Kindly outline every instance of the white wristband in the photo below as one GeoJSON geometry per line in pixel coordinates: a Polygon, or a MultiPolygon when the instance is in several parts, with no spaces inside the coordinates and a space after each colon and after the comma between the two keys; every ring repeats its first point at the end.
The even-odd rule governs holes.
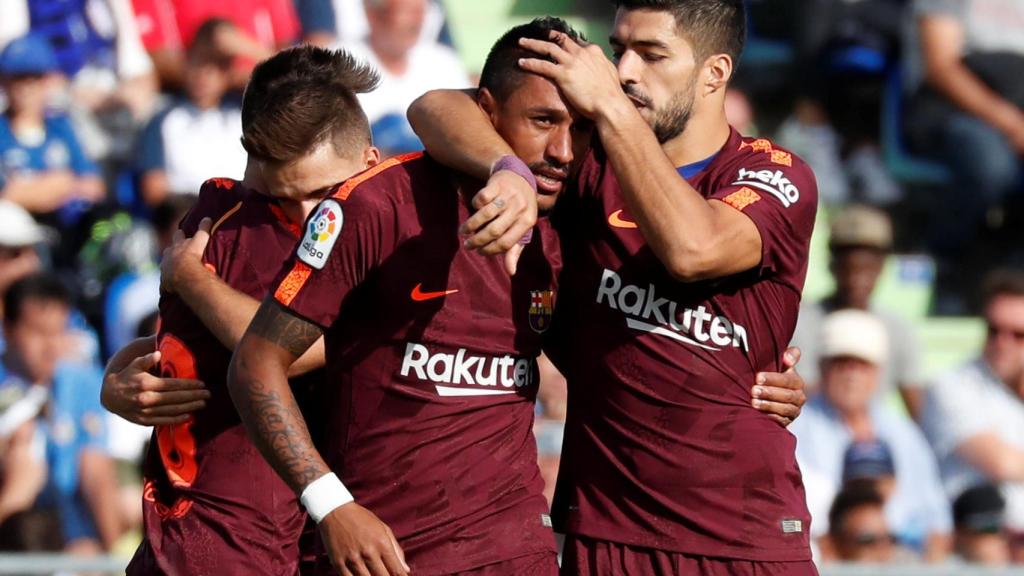
{"type": "Polygon", "coordinates": [[[318,524],[331,512],[337,508],[354,501],[352,495],[340,480],[334,473],[329,473],[310,483],[303,491],[300,497],[300,501],[311,517],[318,524]]]}

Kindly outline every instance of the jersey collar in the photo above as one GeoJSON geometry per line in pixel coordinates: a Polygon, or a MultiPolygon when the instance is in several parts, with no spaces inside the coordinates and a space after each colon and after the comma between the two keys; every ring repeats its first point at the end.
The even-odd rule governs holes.
{"type": "Polygon", "coordinates": [[[714,154],[702,160],[679,167],[677,167],[677,172],[685,179],[689,179],[695,176],[707,167],[718,156],[719,152],[715,152],[714,154]]]}

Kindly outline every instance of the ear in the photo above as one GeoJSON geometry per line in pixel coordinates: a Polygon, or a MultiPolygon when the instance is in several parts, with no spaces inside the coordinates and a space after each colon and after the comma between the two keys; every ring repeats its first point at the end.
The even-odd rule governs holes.
{"type": "Polygon", "coordinates": [[[704,85],[705,95],[709,95],[720,91],[724,92],[734,72],[734,65],[731,57],[726,54],[717,54],[708,58],[705,62],[705,80],[704,85]]]}
{"type": "Polygon", "coordinates": [[[477,95],[477,103],[480,108],[488,117],[495,126],[496,124],[496,118],[499,106],[497,100],[491,92],[486,88],[480,88],[477,95]]]}
{"type": "Polygon", "coordinates": [[[381,158],[381,154],[378,148],[372,145],[363,150],[362,157],[364,168],[371,168],[379,164],[381,158]]]}

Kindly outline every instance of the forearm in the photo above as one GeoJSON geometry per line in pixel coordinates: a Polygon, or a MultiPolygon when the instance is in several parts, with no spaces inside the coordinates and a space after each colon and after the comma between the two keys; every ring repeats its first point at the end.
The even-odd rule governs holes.
{"type": "Polygon", "coordinates": [[[596,123],[601,140],[621,188],[626,207],[653,252],[673,275],[682,280],[698,280],[713,266],[705,260],[715,253],[723,239],[721,234],[716,234],[718,212],[679,175],[644,119],[629,101],[625,100],[623,105],[613,106],[598,116],[596,123]]]}
{"type": "MultiPolygon", "coordinates": [[[[253,320],[260,306],[258,301],[236,290],[208,270],[202,269],[191,275],[189,280],[177,289],[179,295],[204,324],[224,346],[232,351],[237,347],[247,328],[253,320]]],[[[325,362],[323,341],[321,337],[288,368],[287,375],[291,377],[307,373],[323,366],[325,362]]]]}
{"type": "Polygon", "coordinates": [[[81,488],[82,494],[90,510],[98,532],[104,550],[111,550],[121,533],[121,524],[118,488],[114,464],[110,457],[95,450],[85,450],[81,456],[81,488]]]}
{"type": "Polygon", "coordinates": [[[247,335],[233,358],[228,379],[229,391],[239,414],[253,442],[267,461],[296,493],[301,493],[311,482],[331,471],[313,445],[307,426],[288,383],[286,369],[289,360],[274,354],[270,346],[262,345],[260,337],[247,335]]]}
{"type": "Polygon", "coordinates": [[[1014,125],[1024,122],[1024,112],[992,90],[986,85],[960,61],[929,71],[929,81],[932,86],[965,112],[974,116],[1000,131],[1005,132],[1012,130],[1014,125]]]}
{"type": "Polygon", "coordinates": [[[196,264],[184,279],[175,286],[175,291],[222,345],[231,350],[235,349],[260,306],[258,301],[234,289],[215,274],[196,264]]]}
{"type": "Polygon", "coordinates": [[[28,211],[34,213],[46,213],[54,211],[64,204],[70,197],[74,184],[74,180],[71,176],[55,175],[41,175],[43,176],[16,177],[9,180],[3,190],[3,198],[21,206],[28,211]]]}
{"type": "Polygon", "coordinates": [[[494,163],[503,156],[514,155],[514,151],[496,132],[491,122],[477,104],[470,90],[433,90],[415,100],[408,110],[408,118],[412,127],[423,143],[427,151],[442,164],[482,180],[486,180],[494,163]]]}
{"type": "Polygon", "coordinates": [[[15,433],[6,452],[3,456],[3,480],[0,486],[0,524],[12,515],[31,508],[43,487],[46,477],[45,465],[32,456],[31,445],[33,426],[29,423],[15,433]]]}
{"type": "Polygon", "coordinates": [[[140,185],[140,189],[143,201],[147,206],[154,207],[158,205],[166,199],[169,193],[169,183],[166,174],[163,170],[151,170],[144,173],[141,179],[140,185]]]}
{"type": "Polygon", "coordinates": [[[322,336],[322,330],[316,325],[296,316],[269,297],[262,304],[233,356],[228,375],[229,392],[248,434],[265,458],[277,472],[297,493],[301,493],[311,482],[331,472],[313,445],[307,426],[290,388],[286,373],[288,367],[317,340],[322,336]]]}
{"type": "Polygon", "coordinates": [[[1024,482],[1024,451],[1017,448],[1005,442],[994,431],[973,436],[962,443],[957,450],[957,454],[969,464],[983,473],[993,482],[1024,482]]]}

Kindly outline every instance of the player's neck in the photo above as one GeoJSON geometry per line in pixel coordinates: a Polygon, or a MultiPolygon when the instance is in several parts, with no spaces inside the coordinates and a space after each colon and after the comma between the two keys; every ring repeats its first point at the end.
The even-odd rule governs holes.
{"type": "Polygon", "coordinates": [[[694,114],[690,119],[684,131],[674,138],[662,144],[663,150],[676,167],[683,166],[704,160],[715,154],[725,145],[730,135],[730,128],[723,111],[721,113],[707,114],[694,114]]]}

